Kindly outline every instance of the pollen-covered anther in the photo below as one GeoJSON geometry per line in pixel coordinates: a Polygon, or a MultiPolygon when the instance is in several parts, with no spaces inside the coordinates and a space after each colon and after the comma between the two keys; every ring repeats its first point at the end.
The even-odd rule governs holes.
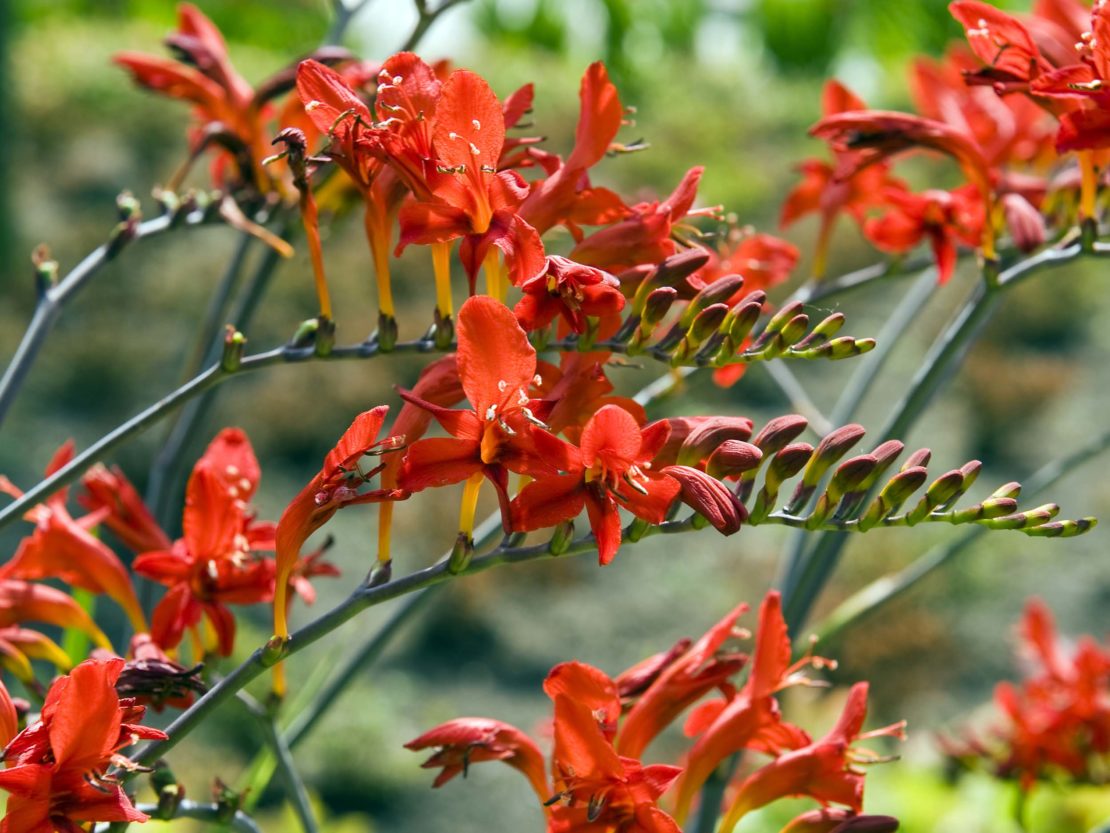
{"type": "Polygon", "coordinates": [[[392,77],[392,83],[395,85],[400,85],[403,81],[403,77],[399,75],[392,77]]]}
{"type": "Polygon", "coordinates": [[[548,430],[548,425],[536,417],[530,409],[526,407],[522,407],[521,410],[522,414],[527,421],[532,424],[545,430],[548,430]]]}
{"type": "Polygon", "coordinates": [[[499,380],[497,384],[498,390],[501,392],[505,392],[508,387],[508,382],[505,380],[499,380]]]}
{"type": "Polygon", "coordinates": [[[486,410],[484,419],[487,421],[492,421],[496,416],[497,408],[497,404],[493,404],[486,410]]]}
{"type": "Polygon", "coordinates": [[[480,156],[481,152],[480,148],[473,143],[469,143],[469,148],[471,153],[475,156],[480,156]]]}
{"type": "Polygon", "coordinates": [[[457,133],[451,130],[448,134],[448,138],[452,140],[457,140],[455,139],[459,138],[457,133]]]}
{"type": "Polygon", "coordinates": [[[306,103],[304,106],[305,111],[309,113],[313,111],[322,105],[320,101],[315,99],[306,103]]]}
{"type": "Polygon", "coordinates": [[[473,118],[472,122],[471,122],[475,130],[480,130],[481,128],[481,124],[479,120],[473,118]]]}

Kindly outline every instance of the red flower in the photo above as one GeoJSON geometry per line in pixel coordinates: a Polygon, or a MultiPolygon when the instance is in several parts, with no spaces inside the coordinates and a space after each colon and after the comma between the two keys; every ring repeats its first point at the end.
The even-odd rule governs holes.
{"type": "Polygon", "coordinates": [[[0,663],[24,683],[34,680],[34,673],[30,660],[45,659],[62,669],[68,669],[72,664],[66,653],[48,637],[36,631],[21,627],[24,622],[33,621],[65,628],[73,628],[88,635],[99,648],[111,650],[111,643],[85,610],[69,595],[60,590],[41,584],[33,584],[13,579],[0,579],[0,663]]]}
{"type": "MultiPolygon", "coordinates": [[[[182,536],[169,549],[144,553],[134,559],[134,571],[170,588],[154,611],[151,634],[157,644],[167,650],[175,648],[189,629],[195,629],[203,615],[207,617],[217,637],[219,654],[229,656],[233,648],[236,621],[227,604],[253,604],[271,600],[274,590],[274,569],[272,561],[256,557],[255,552],[274,548],[274,525],[255,521],[247,506],[260,480],[259,466],[246,435],[240,429],[228,428],[218,434],[194,468],[187,484],[182,536]]],[[[196,661],[202,652],[198,633],[194,632],[197,641],[196,661]]]]}
{"type": "Polygon", "coordinates": [[[1083,637],[1072,651],[1065,651],[1058,641],[1051,613],[1037,598],[1028,602],[1020,631],[1025,655],[1031,672],[1021,684],[1001,683],[996,687],[995,701],[1007,722],[996,730],[997,740],[985,744],[971,739],[962,745],[947,744],[949,752],[958,757],[985,758],[1000,777],[1017,778],[1023,790],[1030,790],[1038,780],[1048,780],[1061,774],[1080,782],[1098,779],[1100,763],[1110,751],[1110,651],[1089,637],[1083,637]]]}
{"type": "Polygon", "coordinates": [[[582,237],[580,225],[596,226],[616,221],[628,214],[628,209],[616,194],[610,190],[590,185],[587,171],[602,160],[616,137],[622,123],[623,110],[616,87],[610,81],[604,64],[596,61],[587,68],[580,85],[580,112],[574,148],[566,160],[554,160],[555,167],[548,177],[534,185],[520,209],[520,215],[542,235],[557,224],[565,224],[578,241],[582,237]]]}
{"type": "MultiPolygon", "coordinates": [[[[102,510],[75,520],[66,507],[68,490],[64,488],[30,510],[25,517],[35,523],[35,532],[22,540],[13,558],[0,568],[0,578],[16,578],[27,579],[58,578],[71,585],[94,593],[107,595],[120,605],[137,631],[146,631],[146,623],[128,572],[112,550],[88,531],[108,513],[102,510]]],[[[74,448],[72,442],[68,442],[58,450],[45,471],[48,476],[73,458],[74,448]]],[[[18,498],[23,493],[0,475],[0,490],[18,498]]]]}
{"type": "Polygon", "coordinates": [[[859,683],[852,687],[842,714],[835,726],[824,738],[800,748],[787,751],[743,781],[720,827],[721,833],[730,833],[741,818],[748,813],[780,798],[795,796],[806,796],[817,800],[824,806],[830,804],[842,805],[856,813],[862,810],[864,773],[852,767],[856,762],[873,760],[876,756],[852,747],[857,740],[881,736],[904,738],[904,722],[861,734],[862,725],[866,717],[867,683],[859,683]]]}
{"type": "Polygon", "coordinates": [[[102,522],[134,553],[170,548],[170,540],[149,511],[138,492],[118,467],[108,468],[99,464],[91,468],[81,479],[86,492],[78,496],[78,502],[91,512],[107,512],[102,517],[102,522]]]}
{"type": "Polygon", "coordinates": [[[973,247],[980,240],[985,219],[983,206],[977,190],[968,185],[951,191],[931,190],[918,194],[899,189],[890,189],[884,197],[890,208],[883,215],[869,219],[864,228],[866,236],[879,249],[894,253],[903,253],[913,248],[925,238],[929,240],[937,267],[939,283],[943,284],[950,278],[956,263],[958,242],[973,247]]]}
{"type": "Polygon", "coordinates": [[[570,254],[571,259],[614,272],[618,272],[642,264],[655,264],[676,252],[678,247],[672,236],[673,229],[687,217],[717,214],[718,208],[692,210],[703,168],[699,166],[689,169],[673,193],[666,200],[641,203],[631,207],[628,217],[595,232],[577,244],[570,254]]]}
{"type": "Polygon", "coordinates": [[[740,604],[714,626],[694,644],[675,656],[667,656],[667,661],[626,715],[617,743],[618,750],[626,756],[641,757],[651,740],[670,724],[688,707],[715,688],[728,686],[727,681],[744,666],[747,658],[744,654],[725,652],[721,650],[726,641],[742,634],[736,627],[736,619],[748,610],[748,604],[740,604]]]}
{"type": "Polygon", "coordinates": [[[144,822],[149,818],[134,807],[118,781],[106,774],[111,766],[129,767],[131,763],[117,752],[141,738],[165,740],[164,732],[138,725],[145,710],[130,699],[119,699],[114,686],[125,663],[121,658],[104,661],[89,660],[76,667],[69,675],[58,679],[49,689],[39,720],[10,741],[3,753],[7,768],[0,772],[0,788],[10,792],[2,828],[7,833],[47,833],[54,830],[77,833],[89,822],[144,822]]]}
{"type": "Polygon", "coordinates": [[[514,309],[517,319],[527,332],[545,327],[559,315],[576,334],[585,332],[587,315],[597,317],[617,314],[623,309],[625,301],[618,280],[607,272],[577,263],[560,256],[548,256],[543,270],[520,285],[524,295],[514,309]]]}
{"type": "Polygon", "coordinates": [[[605,405],[583,427],[578,449],[543,432],[534,432],[537,445],[565,474],[541,477],[526,486],[513,502],[513,524],[516,529],[526,531],[547,528],[577,516],[585,506],[598,547],[601,565],[609,564],[617,553],[622,537],[619,509],[623,507],[652,524],[662,523],[671,504],[680,491],[678,482],[651,469],[651,462],[668,437],[669,425],[659,421],[642,430],[632,415],[617,405],[605,405]]]}
{"type": "Polygon", "coordinates": [[[988,67],[978,76],[987,83],[1020,88],[1038,75],[1043,59],[1031,35],[1019,21],[995,7],[979,0],[958,0],[949,4],[949,11],[964,28],[969,45],[976,55],[988,67]]]}
{"type": "Polygon", "coordinates": [[[460,773],[465,776],[471,764],[489,761],[502,761],[522,772],[528,780],[541,803],[546,803],[551,796],[545,773],[543,758],[536,744],[524,733],[509,724],[485,718],[459,718],[440,725],[405,744],[405,748],[415,751],[431,748],[438,748],[437,752],[423,764],[423,768],[442,768],[432,785],[439,788],[460,773]]]}
{"type": "Polygon", "coordinates": [[[359,488],[368,482],[385,467],[383,463],[364,473],[360,465],[361,457],[393,451],[400,445],[394,438],[377,439],[388,409],[385,405],[359,414],[325,458],[322,468],[287,506],[278,522],[275,537],[276,559],[276,582],[274,588],[274,609],[275,633],[283,638],[288,635],[287,613],[289,581],[301,557],[301,548],[305,541],[341,508],[351,505],[404,498],[404,493],[395,489],[380,489],[359,493],[359,488]]]}
{"type": "MultiPolygon", "coordinates": [[[[548,427],[552,433],[563,435],[572,442],[579,442],[583,425],[602,407],[610,404],[619,406],[630,413],[640,426],[648,421],[642,405],[627,397],[613,396],[614,386],[605,374],[605,366],[612,355],[608,351],[587,352],[565,352],[561,354],[559,368],[542,361],[538,365],[541,378],[538,388],[546,402],[555,402],[547,418],[548,427]]],[[[604,323],[598,336],[604,338],[604,323]]]]}
{"type": "Polygon", "coordinates": [[[469,536],[472,530],[474,506],[482,476],[488,478],[498,491],[504,522],[509,529],[507,471],[534,476],[552,472],[555,468],[541,456],[528,429],[538,421],[536,412],[544,403],[529,398],[528,392],[536,374],[536,353],[511,311],[498,301],[485,296],[470,297],[459,310],[457,372],[472,410],[451,410],[402,391],[404,399],[427,410],[452,437],[421,439],[407,449],[399,480],[401,487],[410,492],[469,480],[460,521],[460,531],[469,536]]]}
{"type": "MultiPolygon", "coordinates": [[[[404,205],[400,214],[401,235],[396,254],[412,243],[441,243],[462,237],[460,256],[473,290],[479,268],[486,263],[492,274],[501,268],[488,261],[493,246],[503,252],[512,284],[518,285],[542,269],[543,246],[535,229],[518,216],[517,209],[528,191],[518,173],[497,170],[505,137],[505,122],[501,105],[485,80],[471,71],[457,70],[443,86],[437,102],[433,133],[434,154],[439,166],[436,178],[429,180],[434,201],[422,200],[404,205]]],[[[500,296],[495,282],[493,294],[500,296]]]]}

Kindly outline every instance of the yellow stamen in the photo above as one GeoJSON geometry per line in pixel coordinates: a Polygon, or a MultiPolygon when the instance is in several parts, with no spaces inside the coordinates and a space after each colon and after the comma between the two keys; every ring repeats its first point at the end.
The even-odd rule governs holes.
{"type": "Polygon", "coordinates": [[[1096,219],[1097,174],[1092,151],[1085,151],[1078,154],[1081,176],[1081,189],[1079,211],[1079,219],[1096,219]]]}
{"type": "Polygon", "coordinates": [[[373,257],[380,310],[384,316],[394,317],[394,306],[391,287],[391,277],[389,259],[389,222],[387,217],[384,221],[368,207],[364,217],[364,223],[367,237],[373,257]]]}
{"type": "Polygon", "coordinates": [[[391,561],[391,531],[393,511],[393,501],[383,501],[379,506],[378,545],[378,560],[381,565],[391,561]]]}
{"type": "Polygon", "coordinates": [[[479,493],[484,477],[481,472],[477,472],[469,477],[465,484],[460,508],[459,525],[460,533],[464,534],[468,540],[472,540],[479,493]]]}
{"type": "Polygon", "coordinates": [[[436,305],[441,316],[448,319],[453,313],[453,303],[451,286],[450,263],[451,242],[443,243],[433,243],[431,247],[436,289],[436,305]]]}

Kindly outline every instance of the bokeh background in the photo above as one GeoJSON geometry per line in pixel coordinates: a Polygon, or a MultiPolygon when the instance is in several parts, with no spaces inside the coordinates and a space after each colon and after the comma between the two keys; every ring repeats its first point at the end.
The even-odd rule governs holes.
{"type": "MultiPolygon", "coordinates": [[[[649,141],[650,150],[601,163],[594,179],[631,197],[665,195],[690,165],[707,166],[699,203],[723,205],[743,222],[772,232],[796,162],[822,151],[804,132],[818,116],[820,84],[833,73],[878,107],[906,107],[905,66],[915,53],[938,55],[958,31],[939,0],[469,0],[443,15],[419,49],[429,60],[447,57],[486,76],[500,94],[536,82],[535,125],[553,150],[568,150],[576,121],[578,78],[589,61],[604,58],[635,118],[622,136],[649,141]]],[[[498,717],[531,731],[550,713],[539,686],[551,664],[574,657],[615,672],[687,635],[695,636],[741,599],[757,602],[774,578],[785,536],[781,530],[762,527],[723,540],[712,532],[629,547],[604,571],[588,557],[486,574],[452,586],[364,673],[296,754],[331,831],[540,830],[541,816],[523,782],[509,768],[483,767],[438,793],[402,743],[439,721],[464,714],[498,717]]],[[[107,236],[118,192],[129,188],[152,213],[151,188],[168,179],[184,156],[187,108],[137,90],[109,58],[121,49],[155,52],[174,23],[174,4],[160,0],[6,0],[0,7],[0,357],[10,357],[35,304],[29,252],[46,242],[65,271],[107,236]]],[[[912,737],[900,762],[872,771],[868,809],[900,815],[907,831],[1008,831],[1012,793],[982,778],[946,782],[934,735],[979,722],[994,681],[1015,675],[1013,627],[1025,597],[1036,592],[1053,605],[1066,632],[1105,634],[1110,585],[1104,527],[1081,539],[1051,543],[1004,532],[985,536],[956,563],[822,650],[841,661],[834,683],[871,679],[875,723],[909,717],[912,737]]],[[[54,448],[69,436],[83,447],[178,384],[207,301],[235,247],[236,232],[216,225],[143,241],[101,272],[64,312],[0,437],[0,470],[25,487],[34,481],[54,448]]],[[[1036,277],[1008,296],[979,343],[908,441],[932,446],[938,471],[976,457],[984,460],[983,490],[1025,475],[1105,428],[1110,396],[1110,312],[1104,268],[1082,264],[1036,277]]],[[[378,403],[399,404],[391,385],[414,380],[420,361],[396,357],[373,361],[281,367],[225,384],[190,441],[189,464],[221,426],[238,424],[249,433],[264,464],[259,514],[275,519],[355,413],[378,403]]],[[[317,46],[330,24],[324,0],[198,0],[226,35],[235,64],[256,82],[317,46]]],[[[176,770],[194,797],[204,798],[213,775],[236,786],[261,740],[233,703],[175,752],[176,770]]],[[[342,342],[366,335],[375,317],[368,253],[357,221],[331,226],[325,247],[342,342]]],[[[876,430],[927,346],[974,279],[967,268],[924,303],[859,416],[876,430]]],[[[816,617],[861,584],[899,567],[959,531],[929,528],[872,532],[854,541],[816,617]]],[[[456,493],[446,490],[398,506],[396,565],[401,571],[432,562],[453,540],[456,493]]],[[[790,407],[761,368],[726,392],[697,377],[652,414],[729,412],[764,420],[790,407]]],[[[247,334],[253,349],[282,343],[314,307],[306,252],[282,265],[247,334]]],[[[353,509],[331,524],[344,579],[319,581],[322,607],[340,599],[373,558],[375,512],[353,509]]],[[[383,58],[403,43],[416,15],[406,0],[371,0],[349,29],[347,45],[368,58],[383,58]]],[[[1066,795],[1044,789],[1033,804],[1034,829],[1069,833],[1110,815],[1110,798],[1092,789],[1066,795]]],[[[423,331],[433,302],[425,253],[406,255],[394,283],[404,330],[423,331]]],[[[1097,461],[1064,480],[1051,493],[1069,515],[1110,515],[1110,488],[1097,461]]],[[[294,681],[311,679],[374,631],[389,609],[361,616],[328,642],[291,662],[294,681]]],[[[834,304],[848,314],[852,335],[873,335],[911,281],[894,280],[834,304]]],[[[854,368],[849,362],[793,368],[826,413],[854,368]]],[[[161,424],[112,457],[141,486],[167,433],[161,424]]],[[[824,732],[840,704],[835,690],[802,693],[790,704],[815,733],[824,732]]],[[[874,262],[876,254],[845,224],[833,249],[833,274],[874,262]]],[[[239,645],[244,653],[269,634],[265,609],[245,613],[239,645]]],[[[293,828],[274,788],[259,799],[265,829],[293,828]]],[[[918,184],[953,184],[946,166],[909,166],[918,184]]],[[[621,388],[635,390],[656,370],[632,367],[612,371],[621,388]]],[[[785,235],[807,252],[815,228],[803,222],[785,235]]],[[[789,814],[776,810],[744,829],[773,831],[789,814]]],[[[0,557],[13,551],[19,530],[0,532],[0,557]]],[[[178,524],[183,474],[170,501],[170,524],[178,524]]],[[[681,747],[673,737],[659,744],[660,757],[681,747]]],[[[251,266],[265,254],[257,244],[247,254],[251,266]]]]}

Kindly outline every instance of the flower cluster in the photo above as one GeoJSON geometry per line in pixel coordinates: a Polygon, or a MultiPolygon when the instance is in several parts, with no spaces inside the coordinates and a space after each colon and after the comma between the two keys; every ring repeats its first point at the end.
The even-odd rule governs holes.
{"type": "Polygon", "coordinates": [[[439,787],[477,762],[501,760],[525,774],[544,810],[550,832],[678,833],[703,785],[718,766],[734,755],[745,755],[731,790],[720,831],[730,833],[744,815],[785,797],[807,797],[821,806],[798,817],[784,830],[817,833],[854,830],[893,831],[899,824],[892,818],[862,815],[864,774],[857,764],[878,759],[875,753],[855,745],[858,741],[882,736],[903,737],[904,723],[865,732],[867,684],[852,687],[837,723],[819,740],[783,718],[776,695],[790,686],[813,683],[804,670],[830,663],[811,654],[795,662],[777,593],[770,593],[762,603],[751,656],[738,650],[735,641],[749,635],[735,625],[748,606],[740,604],[697,641],[683,640],[668,651],[652,656],[613,678],[584,662],[567,662],[552,668],[543,685],[554,706],[550,781],[539,746],[517,727],[486,718],[459,718],[436,727],[405,745],[412,750],[437,749],[424,767],[441,768],[434,785],[439,787]],[[691,707],[683,731],[693,741],[680,766],[641,763],[646,749],[659,734],[691,707]],[[747,676],[742,686],[734,682],[743,670],[747,676]]]}
{"type": "Polygon", "coordinates": [[[1050,610],[1039,599],[1028,601],[1020,631],[1028,672],[1021,684],[999,683],[995,692],[995,705],[1005,719],[984,738],[970,736],[961,741],[944,740],[946,752],[964,765],[986,764],[997,777],[1017,780],[1023,790],[1030,791],[1038,781],[1066,781],[1076,783],[1104,783],[1107,763],[1110,759],[1110,648],[1084,636],[1070,650],[1059,642],[1050,610]]]}

